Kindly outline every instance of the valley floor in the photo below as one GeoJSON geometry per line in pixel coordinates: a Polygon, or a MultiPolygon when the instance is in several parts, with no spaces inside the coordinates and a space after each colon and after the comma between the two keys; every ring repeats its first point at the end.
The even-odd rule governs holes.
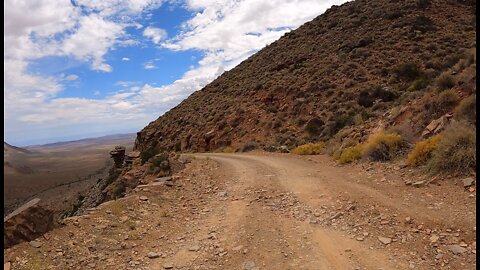
{"type": "Polygon", "coordinates": [[[141,186],[124,198],[106,203],[94,209],[87,215],[66,219],[65,226],[50,232],[33,243],[23,243],[4,251],[4,261],[12,261],[12,269],[260,269],[476,269],[476,235],[476,195],[473,190],[465,191],[459,179],[436,180],[424,188],[405,185],[404,181],[432,180],[406,168],[402,169],[394,165],[361,163],[353,166],[338,166],[327,156],[298,156],[258,152],[246,154],[194,154],[191,163],[174,178],[174,186],[158,185],[141,186]]]}

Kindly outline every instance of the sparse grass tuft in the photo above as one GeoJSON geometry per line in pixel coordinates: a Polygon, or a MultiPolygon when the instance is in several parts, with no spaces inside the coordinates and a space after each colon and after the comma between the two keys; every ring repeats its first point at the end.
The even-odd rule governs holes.
{"type": "Polygon", "coordinates": [[[316,155],[320,154],[324,146],[324,143],[309,143],[297,147],[291,150],[291,153],[298,155],[316,155]]]}
{"type": "Polygon", "coordinates": [[[427,162],[432,156],[433,151],[436,149],[438,144],[441,140],[441,135],[435,135],[423,141],[418,142],[415,146],[413,150],[408,154],[407,160],[407,164],[411,165],[412,166],[417,166],[422,165],[427,163],[427,162]]]}
{"type": "Polygon", "coordinates": [[[130,230],[134,230],[136,229],[136,225],[135,221],[129,220],[128,219],[125,223],[125,224],[130,230]]]}
{"type": "Polygon", "coordinates": [[[442,133],[443,137],[432,154],[432,157],[428,165],[430,170],[435,173],[440,172],[444,172],[466,174],[475,168],[476,164],[476,129],[465,124],[461,123],[454,123],[442,133]]]}
{"type": "Polygon", "coordinates": [[[112,214],[116,216],[120,216],[122,214],[123,208],[122,203],[120,201],[114,200],[116,201],[112,201],[108,206],[108,208],[112,213],[112,214]]]}

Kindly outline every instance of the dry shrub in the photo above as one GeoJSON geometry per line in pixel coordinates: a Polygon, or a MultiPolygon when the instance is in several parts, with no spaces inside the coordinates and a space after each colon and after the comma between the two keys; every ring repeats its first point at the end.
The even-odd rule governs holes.
{"type": "Polygon", "coordinates": [[[359,145],[354,146],[345,148],[341,153],[338,158],[339,163],[344,164],[352,162],[358,160],[362,157],[362,145],[359,144],[359,145]]]}
{"type": "Polygon", "coordinates": [[[401,148],[404,144],[404,141],[401,135],[394,133],[390,133],[383,131],[379,132],[371,135],[368,139],[366,143],[362,145],[362,152],[363,156],[375,161],[383,161],[390,160],[401,148]]]}
{"type": "Polygon", "coordinates": [[[437,104],[437,106],[439,106],[443,108],[448,108],[457,104],[459,100],[459,98],[457,94],[454,90],[446,90],[448,91],[441,92],[437,98],[436,102],[437,104]]]}
{"type": "Polygon", "coordinates": [[[228,146],[228,147],[223,148],[222,152],[225,153],[234,153],[235,151],[232,147],[228,146]]]}
{"type": "Polygon", "coordinates": [[[321,154],[321,150],[323,149],[324,145],[324,143],[309,143],[297,147],[291,150],[291,153],[299,155],[316,155],[321,154]]]}
{"type": "Polygon", "coordinates": [[[434,136],[429,138],[423,141],[418,142],[415,146],[413,150],[408,154],[407,160],[407,164],[414,166],[422,165],[427,163],[427,162],[432,156],[433,151],[435,150],[442,137],[440,135],[436,135],[434,136]]]}
{"type": "Polygon", "coordinates": [[[258,143],[255,141],[252,141],[248,142],[243,146],[242,147],[240,150],[242,152],[248,152],[258,148],[258,143]]]}
{"type": "Polygon", "coordinates": [[[442,133],[443,137],[432,154],[432,157],[429,163],[429,168],[433,173],[442,172],[449,172],[463,174],[469,173],[476,165],[476,129],[465,124],[461,123],[455,123],[450,126],[442,133]]]}
{"type": "Polygon", "coordinates": [[[454,118],[457,120],[463,120],[468,122],[472,124],[476,124],[476,95],[472,95],[462,100],[459,105],[455,108],[454,114],[454,118]]]}
{"type": "Polygon", "coordinates": [[[441,90],[444,90],[452,88],[455,84],[455,79],[448,71],[443,73],[436,79],[436,83],[437,87],[441,90]]]}

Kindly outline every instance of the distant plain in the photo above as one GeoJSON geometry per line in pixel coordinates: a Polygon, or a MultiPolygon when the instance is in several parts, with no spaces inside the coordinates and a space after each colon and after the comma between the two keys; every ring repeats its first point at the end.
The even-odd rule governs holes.
{"type": "Polygon", "coordinates": [[[77,198],[79,194],[86,191],[100,178],[104,177],[112,163],[108,152],[116,145],[122,145],[127,147],[127,151],[131,151],[135,140],[135,134],[116,135],[43,145],[38,145],[19,148],[4,144],[4,211],[5,215],[27,201],[35,197],[42,199],[44,203],[50,205],[57,210],[62,210],[67,207],[70,201],[77,198]]]}

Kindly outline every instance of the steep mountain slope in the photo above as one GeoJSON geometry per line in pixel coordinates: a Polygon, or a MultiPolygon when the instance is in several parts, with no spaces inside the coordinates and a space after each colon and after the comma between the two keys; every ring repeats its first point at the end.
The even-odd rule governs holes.
{"type": "MultiPolygon", "coordinates": [[[[334,6],[321,15],[266,47],[214,81],[150,124],[137,134],[135,148],[150,156],[162,150],[201,151],[212,151],[228,146],[239,148],[254,145],[253,140],[264,146],[284,145],[291,147],[310,141],[330,139],[344,127],[375,127],[385,114],[395,106],[406,105],[411,106],[412,100],[423,98],[426,85],[467,55],[469,49],[476,48],[475,1],[415,0],[358,0],[339,6],[334,6]]],[[[424,113],[412,126],[410,132],[418,136],[427,124],[439,115],[424,113]]],[[[473,72],[459,89],[461,99],[472,94],[477,72],[473,72]]],[[[361,140],[366,136],[366,132],[360,132],[361,140]]]]}

